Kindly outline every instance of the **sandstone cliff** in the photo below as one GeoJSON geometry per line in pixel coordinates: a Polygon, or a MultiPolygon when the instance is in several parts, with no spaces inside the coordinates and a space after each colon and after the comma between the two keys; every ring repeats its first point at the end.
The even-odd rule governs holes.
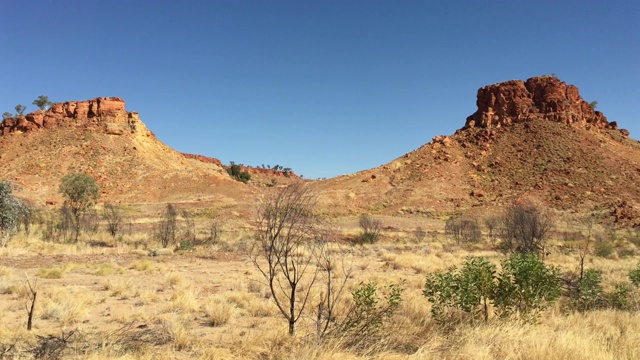
{"type": "MultiPolygon", "coordinates": [[[[600,129],[617,129],[617,122],[609,122],[602,112],[596,110],[580,96],[578,88],[573,85],[568,85],[554,76],[541,76],[531,78],[525,81],[519,80],[512,80],[482,87],[478,90],[477,101],[477,111],[467,118],[464,129],[477,127],[484,128],[497,128],[533,120],[546,120],[579,126],[584,128],[592,127],[600,129]]],[[[624,129],[623,133],[628,134],[624,129]]]]}
{"type": "Polygon", "coordinates": [[[46,111],[41,110],[22,116],[4,119],[0,126],[0,134],[5,135],[12,133],[24,133],[44,128],[65,127],[80,127],[100,130],[107,134],[116,135],[121,135],[127,132],[146,132],[144,125],[139,119],[137,112],[126,112],[125,103],[120,97],[101,97],[85,101],[70,101],[62,103],[55,103],[46,111]]]}

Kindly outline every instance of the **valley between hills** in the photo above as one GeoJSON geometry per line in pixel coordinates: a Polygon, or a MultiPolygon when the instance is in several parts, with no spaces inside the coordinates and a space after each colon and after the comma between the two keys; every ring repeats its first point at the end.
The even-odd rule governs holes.
{"type": "MultiPolygon", "coordinates": [[[[115,97],[57,103],[46,109],[0,122],[0,178],[16,183],[15,196],[32,209],[28,226],[21,222],[0,255],[0,358],[74,359],[248,359],[629,359],[640,358],[640,293],[633,276],[640,276],[640,143],[580,96],[578,88],[550,75],[486,85],[478,90],[476,112],[460,122],[461,128],[451,135],[442,135],[380,167],[324,180],[304,180],[288,169],[270,169],[239,166],[235,170],[249,174],[245,182],[235,179],[230,167],[211,157],[182,153],[164,144],[142,120],[144,114],[126,110],[125,100],[115,97]],[[496,266],[490,278],[509,268],[508,260],[519,248],[505,248],[506,215],[516,206],[541,216],[545,231],[534,237],[536,253],[554,272],[559,292],[556,298],[535,309],[535,320],[526,319],[524,308],[504,313],[495,291],[458,306],[449,298],[446,322],[436,316],[439,303],[427,300],[430,276],[469,265],[469,258],[481,258],[496,266]],[[318,248],[296,248],[294,259],[315,255],[303,264],[299,287],[288,294],[297,331],[293,337],[287,307],[275,300],[292,285],[283,280],[276,288],[263,269],[271,259],[259,256],[267,206],[289,189],[302,189],[304,223],[293,236],[321,242],[318,248]],[[99,199],[83,221],[82,233],[75,239],[63,230],[65,197],[59,192],[60,180],[69,173],[88,173],[100,187],[99,199]],[[165,242],[159,232],[170,205],[175,210],[173,238],[165,242]],[[119,232],[109,233],[108,209],[118,209],[119,232]],[[335,296],[335,312],[325,315],[331,302],[326,294],[335,296]],[[33,317],[33,329],[26,330],[27,319],[33,317]]],[[[290,263],[279,270],[286,274],[300,264],[290,263]]],[[[457,289],[473,287],[478,278],[457,289]]]]}

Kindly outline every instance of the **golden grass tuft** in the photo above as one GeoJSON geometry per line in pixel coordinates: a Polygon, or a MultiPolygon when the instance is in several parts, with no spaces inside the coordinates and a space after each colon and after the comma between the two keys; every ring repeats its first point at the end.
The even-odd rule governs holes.
{"type": "Polygon", "coordinates": [[[161,311],[163,313],[179,313],[188,314],[196,312],[200,307],[200,302],[198,298],[198,291],[190,286],[186,286],[175,289],[171,296],[170,302],[163,307],[161,311]]]}
{"type": "Polygon", "coordinates": [[[222,326],[228,323],[233,316],[235,312],[235,307],[227,302],[223,300],[217,299],[209,299],[202,305],[202,309],[205,315],[207,325],[214,327],[222,326]]]}
{"type": "Polygon", "coordinates": [[[111,263],[105,263],[99,264],[95,267],[96,269],[94,273],[94,275],[101,276],[110,276],[118,274],[123,274],[125,270],[122,267],[115,263],[109,262],[111,263]]]}
{"type": "Polygon", "coordinates": [[[141,272],[152,272],[156,270],[157,269],[155,264],[153,261],[146,259],[141,259],[131,264],[130,268],[141,272]]]}
{"type": "Polygon", "coordinates": [[[13,272],[12,268],[7,267],[3,266],[0,266],[0,277],[9,277],[11,276],[13,272]]]}
{"type": "Polygon", "coordinates": [[[53,267],[55,268],[46,269],[42,268],[38,271],[37,275],[42,278],[49,279],[60,279],[64,276],[65,272],[66,271],[62,268],[58,267],[53,267]]]}
{"type": "Polygon", "coordinates": [[[177,351],[189,350],[195,345],[196,341],[194,336],[191,332],[190,326],[193,322],[191,318],[187,318],[177,315],[172,315],[159,318],[159,324],[165,333],[170,337],[172,348],[177,351]]]}
{"type": "Polygon", "coordinates": [[[125,299],[138,297],[140,294],[140,292],[134,281],[130,279],[108,278],[101,282],[101,286],[104,291],[108,291],[111,297],[117,297],[121,299],[125,299]]]}
{"type": "Polygon", "coordinates": [[[75,324],[81,322],[88,313],[89,308],[95,301],[91,294],[81,287],[66,287],[64,288],[57,288],[43,294],[44,296],[40,297],[40,310],[39,315],[41,319],[50,319],[58,321],[62,326],[66,326],[75,324]]]}

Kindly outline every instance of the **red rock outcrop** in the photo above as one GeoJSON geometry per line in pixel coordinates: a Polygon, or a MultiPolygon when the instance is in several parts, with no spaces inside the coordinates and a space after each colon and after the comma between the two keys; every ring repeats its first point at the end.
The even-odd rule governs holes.
{"type": "Polygon", "coordinates": [[[216,165],[222,167],[222,162],[218,159],[204,156],[195,154],[181,153],[185,158],[194,159],[204,163],[208,163],[216,165]]]}
{"type": "Polygon", "coordinates": [[[41,110],[22,116],[4,119],[0,124],[0,134],[5,135],[12,133],[22,133],[36,130],[42,128],[49,128],[59,126],[81,126],[92,128],[102,129],[106,134],[121,135],[127,132],[134,132],[146,129],[140,120],[137,112],[126,112],[125,102],[119,97],[104,97],[85,101],[70,101],[62,103],[55,103],[46,111],[41,110]]]}
{"type": "Polygon", "coordinates": [[[540,119],[586,127],[590,126],[601,129],[617,129],[617,124],[613,122],[608,122],[606,117],[600,112],[594,110],[592,106],[580,97],[578,88],[572,85],[568,85],[554,76],[542,76],[531,78],[526,81],[512,80],[479,88],[477,98],[477,111],[467,118],[464,129],[477,127],[486,128],[497,128],[516,123],[540,119]]]}

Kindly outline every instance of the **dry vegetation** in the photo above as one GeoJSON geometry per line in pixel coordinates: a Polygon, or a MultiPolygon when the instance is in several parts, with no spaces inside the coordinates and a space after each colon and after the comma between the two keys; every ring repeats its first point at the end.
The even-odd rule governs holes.
{"type": "MultiPolygon", "coordinates": [[[[429,236],[418,242],[411,228],[403,229],[400,222],[381,232],[381,240],[373,244],[351,245],[340,240],[327,246],[327,250],[345,262],[350,270],[346,290],[335,312],[336,319],[345,319],[353,309],[352,291],[373,281],[381,292],[390,284],[401,284],[404,289],[398,309],[382,324],[381,337],[355,338],[351,335],[317,337],[315,309],[322,293],[316,289],[311,292],[310,305],[298,322],[294,336],[287,335],[287,323],[276,307],[264,278],[254,266],[249,255],[250,231],[246,228],[226,232],[213,243],[197,243],[188,249],[155,253],[159,243],[146,233],[129,233],[116,243],[105,233],[87,234],[75,245],[42,241],[36,228],[28,236],[19,233],[6,248],[0,249],[0,322],[0,356],[11,358],[165,359],[186,358],[215,359],[482,359],[640,359],[640,321],[638,291],[634,290],[629,311],[602,309],[584,312],[570,311],[561,300],[531,323],[492,317],[488,323],[462,322],[454,326],[439,325],[431,317],[431,305],[423,294],[426,275],[460,265],[469,256],[483,256],[497,265],[505,255],[493,250],[487,236],[479,243],[461,243],[444,236],[444,221],[439,228],[425,225],[427,231],[440,233],[435,242],[429,236]],[[38,293],[32,331],[26,332],[28,290],[26,277],[34,283],[38,293]],[[96,247],[95,241],[103,241],[112,245],[96,247]]],[[[594,255],[591,249],[585,260],[585,267],[602,269],[605,291],[617,283],[627,281],[627,273],[638,265],[634,256],[620,256],[635,252],[633,233],[618,231],[611,255],[605,258],[594,255]]],[[[562,273],[577,272],[584,239],[575,235],[585,229],[579,223],[558,225],[549,242],[550,253],[544,261],[561,267],[562,273]]],[[[334,227],[348,238],[357,233],[357,217],[346,224],[334,227]]],[[[596,226],[593,232],[603,236],[608,230],[596,226]]],[[[197,219],[198,226],[207,227],[208,220],[197,219]]]]}

